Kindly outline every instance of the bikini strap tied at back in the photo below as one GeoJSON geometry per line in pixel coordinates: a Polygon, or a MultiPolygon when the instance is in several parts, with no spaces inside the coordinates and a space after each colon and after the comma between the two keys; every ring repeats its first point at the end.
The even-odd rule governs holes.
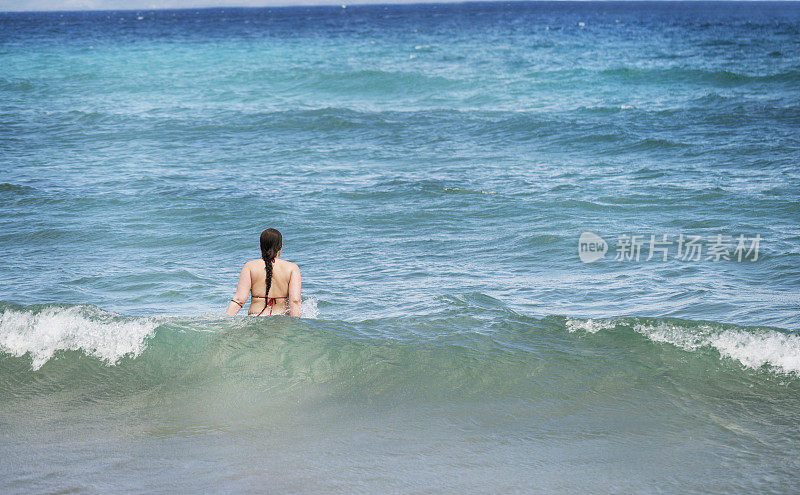
{"type": "MultiPolygon", "coordinates": [[[[286,299],[289,297],[287,296],[284,296],[280,297],[273,297],[267,298],[265,306],[257,316],[261,316],[262,313],[269,307],[270,311],[269,314],[272,315],[272,309],[276,299],[286,299]]],[[[263,298],[266,296],[251,296],[254,298],[263,298]]]]}

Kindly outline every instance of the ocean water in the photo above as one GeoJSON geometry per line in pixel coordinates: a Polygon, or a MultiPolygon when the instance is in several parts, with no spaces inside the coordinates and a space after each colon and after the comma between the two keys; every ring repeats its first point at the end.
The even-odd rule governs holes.
{"type": "Polygon", "coordinates": [[[800,55],[800,3],[547,3],[529,2],[95,12],[0,13],[0,492],[517,493],[789,493],[800,483],[800,55]],[[299,264],[303,275],[302,319],[223,317],[243,262],[259,257],[258,234],[269,226],[284,233],[283,257],[299,264]],[[587,231],[606,254],[589,264],[578,240],[587,231]],[[634,235],[640,256],[625,247],[634,235]]]}

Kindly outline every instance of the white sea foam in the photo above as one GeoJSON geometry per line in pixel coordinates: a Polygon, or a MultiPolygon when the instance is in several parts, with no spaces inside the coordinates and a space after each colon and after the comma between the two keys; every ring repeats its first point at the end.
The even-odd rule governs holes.
{"type": "Polygon", "coordinates": [[[746,367],[755,369],[767,365],[786,373],[800,374],[800,335],[788,334],[771,329],[721,329],[712,325],[701,325],[695,328],[685,328],[666,322],[655,324],[635,324],[634,330],[657,342],[666,342],[690,351],[703,347],[710,347],[717,350],[720,356],[736,360],[746,367]]]}
{"type": "Polygon", "coordinates": [[[711,348],[716,350],[722,358],[729,358],[737,361],[746,367],[754,369],[767,365],[781,372],[800,375],[800,335],[785,333],[770,328],[740,328],[711,324],[685,324],[665,321],[649,322],[641,322],[625,319],[601,320],[567,318],[566,325],[568,331],[573,332],[580,330],[591,333],[613,328],[617,325],[632,325],[633,330],[656,342],[664,342],[689,351],[694,351],[701,348],[711,348]]]}
{"type": "Polygon", "coordinates": [[[313,297],[309,297],[302,300],[301,309],[301,316],[304,318],[311,318],[316,319],[319,314],[319,310],[317,306],[317,299],[313,297]]]}
{"type": "Polygon", "coordinates": [[[584,320],[567,318],[566,325],[569,332],[574,332],[578,330],[582,330],[591,333],[596,333],[601,330],[613,328],[615,324],[613,321],[601,321],[590,319],[584,320]]]}
{"type": "Polygon", "coordinates": [[[39,312],[5,309],[0,315],[0,350],[19,357],[29,354],[32,361],[32,368],[36,370],[42,367],[58,350],[81,350],[110,364],[114,364],[125,356],[138,356],[145,349],[147,337],[152,336],[158,324],[153,318],[134,318],[124,319],[109,313],[85,306],[74,306],[69,308],[57,307],[46,308],[39,312]]]}

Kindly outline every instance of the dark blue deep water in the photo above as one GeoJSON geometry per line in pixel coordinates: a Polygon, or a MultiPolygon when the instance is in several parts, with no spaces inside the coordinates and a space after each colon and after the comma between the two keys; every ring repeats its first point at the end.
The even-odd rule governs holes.
{"type": "Polygon", "coordinates": [[[784,493],[797,488],[800,460],[800,163],[800,3],[684,2],[496,3],[24,13],[0,13],[0,470],[0,492],[73,492],[510,493],[784,493]],[[304,319],[222,317],[243,262],[259,257],[258,234],[269,226],[284,233],[283,257],[301,265],[304,319]],[[603,239],[608,252],[593,263],[582,263],[578,239],[586,231],[603,239]]]}

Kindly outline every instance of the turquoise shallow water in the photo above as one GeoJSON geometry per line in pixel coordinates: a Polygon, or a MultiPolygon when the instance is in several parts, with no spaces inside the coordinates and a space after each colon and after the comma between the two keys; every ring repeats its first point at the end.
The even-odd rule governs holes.
{"type": "Polygon", "coordinates": [[[0,14],[0,442],[2,491],[213,490],[299,492],[575,492],[787,492],[797,483],[800,274],[800,105],[800,8],[796,3],[518,3],[304,8],[0,14]],[[284,233],[284,256],[303,269],[304,320],[221,318],[243,262],[258,257],[258,233],[269,226],[284,233]],[[716,235],[761,239],[757,259],[678,259],[679,236],[701,236],[706,251],[716,235]],[[589,230],[608,243],[606,258],[587,264],[578,255],[578,237],[589,230]],[[643,238],[641,260],[614,260],[625,234],[643,238]],[[666,261],[646,260],[651,234],[673,240],[666,261]]]}

